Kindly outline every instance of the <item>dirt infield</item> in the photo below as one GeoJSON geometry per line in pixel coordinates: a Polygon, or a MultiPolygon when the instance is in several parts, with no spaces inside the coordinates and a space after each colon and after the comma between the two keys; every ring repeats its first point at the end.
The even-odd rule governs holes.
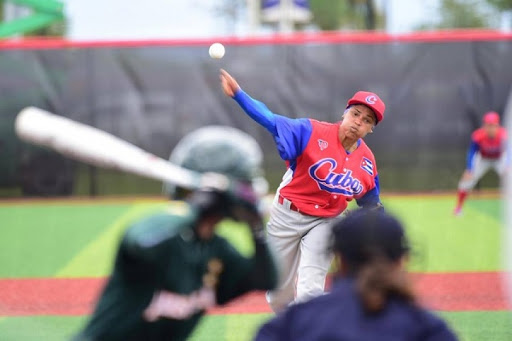
{"type": "MultiPolygon", "coordinates": [[[[0,316],[60,315],[65,316],[76,316],[89,314],[100,291],[105,282],[105,278],[78,278],[68,279],[46,278],[36,279],[0,279],[0,316]]],[[[502,274],[498,272],[479,272],[472,273],[413,274],[413,279],[421,299],[429,308],[440,311],[495,311],[508,309],[502,282],[502,274]]],[[[216,314],[266,313],[270,311],[262,292],[252,292],[222,307],[212,309],[207,313],[216,314]]]]}

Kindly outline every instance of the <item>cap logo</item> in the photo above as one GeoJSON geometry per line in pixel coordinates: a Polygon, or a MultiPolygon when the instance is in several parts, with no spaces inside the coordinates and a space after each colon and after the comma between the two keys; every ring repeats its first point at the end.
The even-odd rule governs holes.
{"type": "Polygon", "coordinates": [[[370,104],[375,104],[377,100],[376,96],[374,95],[370,95],[365,98],[365,101],[370,104]]]}

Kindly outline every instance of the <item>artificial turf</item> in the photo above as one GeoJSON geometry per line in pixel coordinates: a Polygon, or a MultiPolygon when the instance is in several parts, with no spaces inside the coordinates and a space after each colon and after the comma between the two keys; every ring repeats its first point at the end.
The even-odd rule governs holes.
{"type": "MultiPolygon", "coordinates": [[[[102,277],[108,275],[117,243],[127,223],[141,215],[168,204],[163,201],[133,201],[113,202],[100,200],[79,202],[15,203],[0,204],[0,218],[2,222],[0,244],[0,278],[75,277],[102,277]]],[[[454,203],[454,196],[383,196],[385,205],[388,211],[396,214],[405,224],[414,248],[410,269],[415,272],[464,272],[503,271],[501,248],[503,232],[500,199],[483,199],[473,198],[468,201],[462,216],[454,217],[451,213],[454,203]]],[[[87,316],[0,316],[0,340],[66,340],[84,324],[87,316]]],[[[509,311],[466,311],[462,312],[441,312],[463,340],[512,340],[512,317],[509,311]]],[[[191,340],[249,340],[259,325],[269,318],[270,314],[206,315],[191,340]]],[[[249,255],[252,251],[248,229],[227,220],[218,232],[228,238],[242,253],[249,255]]]]}

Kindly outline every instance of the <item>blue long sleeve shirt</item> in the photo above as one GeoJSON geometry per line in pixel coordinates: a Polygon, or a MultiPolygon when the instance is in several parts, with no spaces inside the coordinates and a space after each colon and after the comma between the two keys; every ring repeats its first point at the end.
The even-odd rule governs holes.
{"type": "Polygon", "coordinates": [[[475,155],[477,154],[479,150],[479,146],[476,142],[472,141],[469,149],[467,155],[466,165],[466,169],[470,171],[473,169],[474,159],[475,155]]]}
{"type": "MultiPolygon", "coordinates": [[[[308,118],[303,118],[293,119],[273,113],[265,104],[251,97],[241,89],[235,93],[233,98],[248,115],[271,133],[276,144],[277,149],[281,158],[289,162],[289,167],[294,170],[296,163],[296,158],[301,155],[308,143],[312,132],[312,124],[308,118]]],[[[360,198],[356,200],[358,205],[362,207],[373,207],[380,203],[380,187],[378,175],[375,178],[375,187],[360,198]]]]}

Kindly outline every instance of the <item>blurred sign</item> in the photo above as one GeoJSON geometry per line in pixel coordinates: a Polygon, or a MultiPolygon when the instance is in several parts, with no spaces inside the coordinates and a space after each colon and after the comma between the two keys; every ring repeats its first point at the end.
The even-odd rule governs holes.
{"type": "MultiPolygon", "coordinates": [[[[20,36],[26,33],[46,27],[56,22],[64,20],[64,6],[62,2],[54,0],[10,0],[10,2],[3,1],[3,10],[4,14],[3,21],[0,19],[0,38],[20,36]]],[[[0,6],[2,6],[2,1],[0,1],[0,6]]]]}
{"type": "Polygon", "coordinates": [[[263,22],[277,23],[284,18],[286,20],[290,20],[296,23],[308,23],[312,18],[312,16],[309,5],[309,0],[261,0],[261,18],[263,22]]]}

